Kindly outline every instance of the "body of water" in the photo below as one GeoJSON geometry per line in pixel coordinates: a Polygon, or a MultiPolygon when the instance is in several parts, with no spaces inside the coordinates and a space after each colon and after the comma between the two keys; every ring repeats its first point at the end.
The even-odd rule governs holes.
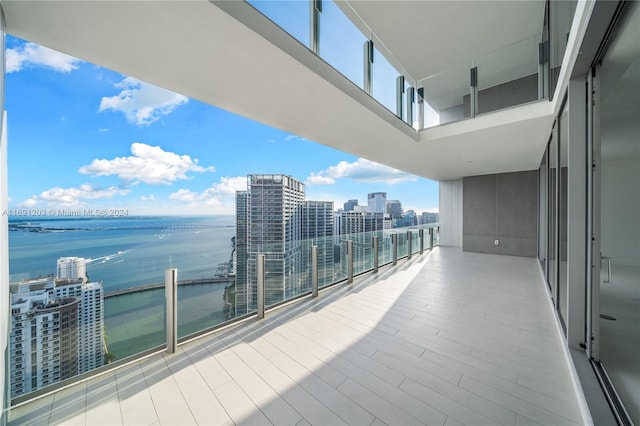
{"type": "MultiPolygon", "coordinates": [[[[87,273],[91,281],[102,281],[105,292],[164,281],[164,271],[170,267],[178,268],[178,279],[182,280],[213,277],[218,271],[218,265],[230,259],[232,248],[231,238],[235,235],[235,216],[211,216],[207,217],[144,217],[109,219],[52,219],[24,218],[10,221],[9,246],[10,282],[54,274],[58,257],[72,256],[88,258],[87,273]]],[[[164,288],[133,293],[105,299],[104,313],[107,345],[110,352],[117,360],[165,343],[164,288]]],[[[178,332],[181,337],[224,322],[224,298],[225,282],[184,286],[178,288],[178,332]]]]}
{"type": "Polygon", "coordinates": [[[105,292],[164,281],[164,271],[171,267],[177,268],[179,280],[213,277],[220,262],[229,261],[232,249],[231,239],[235,234],[235,216],[210,216],[206,217],[147,217],[104,219],[62,219],[40,220],[36,218],[10,221],[9,244],[9,269],[11,282],[55,273],[57,258],[68,256],[88,258],[87,273],[91,281],[102,281],[105,292]]]}

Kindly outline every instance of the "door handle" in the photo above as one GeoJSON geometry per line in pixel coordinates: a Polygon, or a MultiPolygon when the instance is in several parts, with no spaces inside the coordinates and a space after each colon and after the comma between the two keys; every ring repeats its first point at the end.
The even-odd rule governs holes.
{"type": "Polygon", "coordinates": [[[601,262],[604,261],[608,262],[607,263],[607,279],[602,281],[604,282],[602,283],[611,283],[612,270],[611,265],[611,259],[612,258],[608,257],[601,256],[601,262]]]}

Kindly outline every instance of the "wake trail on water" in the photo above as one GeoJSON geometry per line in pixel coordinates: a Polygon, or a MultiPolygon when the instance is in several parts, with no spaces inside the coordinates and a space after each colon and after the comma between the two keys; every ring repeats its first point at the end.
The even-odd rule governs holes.
{"type": "MultiPolygon", "coordinates": [[[[132,251],[132,249],[131,249],[123,251],[119,251],[115,253],[95,258],[86,259],[86,264],[99,263],[105,263],[108,261],[122,257],[132,251]]],[[[124,262],[124,259],[120,260],[124,262]]],[[[120,262],[115,262],[118,263],[120,262]]]]}

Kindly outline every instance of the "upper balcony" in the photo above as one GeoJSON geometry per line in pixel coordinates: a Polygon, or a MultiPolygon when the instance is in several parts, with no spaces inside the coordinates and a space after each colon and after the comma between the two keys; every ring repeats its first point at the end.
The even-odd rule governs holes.
{"type": "Polygon", "coordinates": [[[197,1],[185,3],[147,2],[134,5],[121,2],[2,2],[9,33],[171,90],[317,142],[430,179],[443,180],[472,175],[535,169],[542,155],[555,110],[548,101],[558,80],[575,2],[549,2],[532,2],[465,4],[464,10],[443,2],[224,2],[197,1]],[[111,22],[118,22],[117,32],[111,22]]]}
{"type": "Polygon", "coordinates": [[[352,284],[330,288],[318,297],[268,312],[264,320],[252,320],[181,345],[175,355],[157,353],[105,374],[51,393],[11,410],[10,424],[299,424],[587,424],[590,420],[581,409],[582,394],[576,390],[556,319],[536,259],[465,253],[457,249],[440,247],[376,274],[363,275],[352,284]]]}

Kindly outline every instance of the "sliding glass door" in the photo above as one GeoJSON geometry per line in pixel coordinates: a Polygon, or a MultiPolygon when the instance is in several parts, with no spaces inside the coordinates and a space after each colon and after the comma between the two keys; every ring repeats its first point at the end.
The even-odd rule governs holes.
{"type": "Polygon", "coordinates": [[[640,425],[640,165],[640,4],[630,1],[610,41],[600,66],[595,70],[594,87],[596,106],[592,119],[594,124],[593,155],[596,165],[593,183],[593,226],[595,241],[592,259],[592,305],[591,326],[594,339],[591,352],[620,419],[640,425]]]}

